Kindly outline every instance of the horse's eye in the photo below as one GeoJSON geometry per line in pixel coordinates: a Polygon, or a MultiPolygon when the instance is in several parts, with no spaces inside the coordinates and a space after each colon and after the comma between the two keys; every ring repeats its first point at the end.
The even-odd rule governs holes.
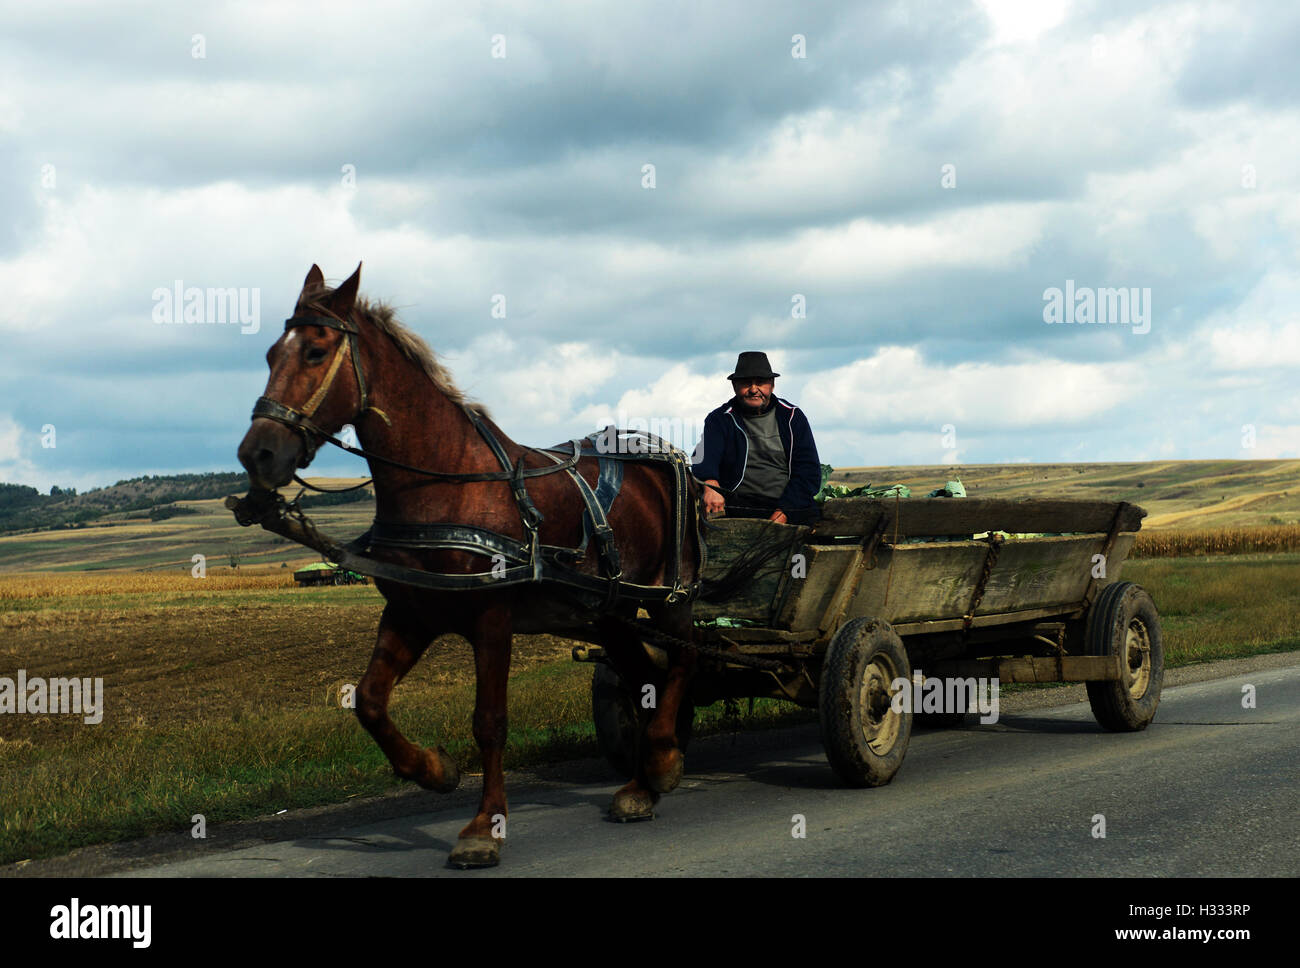
{"type": "Polygon", "coordinates": [[[313,364],[322,362],[326,355],[326,350],[316,347],[309,347],[306,353],[306,358],[307,362],[313,364]]]}

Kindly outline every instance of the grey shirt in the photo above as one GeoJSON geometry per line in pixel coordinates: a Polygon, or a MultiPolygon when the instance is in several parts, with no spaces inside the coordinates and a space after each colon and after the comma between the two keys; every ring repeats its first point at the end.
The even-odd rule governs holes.
{"type": "Polygon", "coordinates": [[[748,453],[743,478],[730,500],[740,506],[773,507],[784,492],[789,480],[789,464],[780,435],[777,422],[777,409],[773,402],[765,414],[750,416],[742,405],[735,406],[733,410],[746,434],[748,442],[748,453]]]}

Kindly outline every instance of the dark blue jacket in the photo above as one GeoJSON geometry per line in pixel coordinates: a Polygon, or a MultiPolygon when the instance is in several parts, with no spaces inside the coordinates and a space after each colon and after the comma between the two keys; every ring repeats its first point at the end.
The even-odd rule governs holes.
{"type": "MultiPolygon", "coordinates": [[[[744,418],[734,411],[734,398],[710,413],[705,419],[703,436],[696,448],[692,466],[693,475],[698,481],[717,480],[722,490],[734,492],[743,479],[750,444],[741,423],[744,418]]],[[[776,507],[785,510],[805,509],[814,506],[813,497],[821,486],[821,467],[814,439],[808,420],[800,409],[782,398],[773,396],[778,428],[789,463],[789,482],[776,507]]]]}

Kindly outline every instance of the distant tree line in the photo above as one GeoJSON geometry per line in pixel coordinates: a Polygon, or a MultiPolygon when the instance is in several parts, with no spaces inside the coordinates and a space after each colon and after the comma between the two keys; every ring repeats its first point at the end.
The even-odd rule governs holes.
{"type": "Polygon", "coordinates": [[[342,492],[317,494],[303,497],[299,503],[303,508],[331,506],[364,501],[373,501],[374,497],[368,490],[362,488],[357,490],[342,492]]]}
{"type": "Polygon", "coordinates": [[[165,507],[178,501],[212,499],[248,489],[247,475],[242,472],[209,472],[198,474],[155,475],[122,480],[113,485],[78,494],[75,488],[52,487],[49,495],[43,495],[33,486],[0,483],[0,531],[6,532],[82,526],[108,514],[148,509],[153,520],[186,513],[186,509],[165,507]]]}

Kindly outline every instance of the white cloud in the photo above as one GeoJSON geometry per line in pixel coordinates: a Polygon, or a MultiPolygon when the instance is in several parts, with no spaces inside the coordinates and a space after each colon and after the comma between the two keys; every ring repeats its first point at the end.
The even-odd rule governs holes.
{"type": "Polygon", "coordinates": [[[1058,25],[1064,18],[1069,4],[1068,0],[978,0],[979,4],[991,21],[994,29],[994,34],[991,42],[996,45],[1013,44],[1033,41],[1043,33],[1058,25]]]}
{"type": "Polygon", "coordinates": [[[8,414],[0,416],[0,466],[9,467],[20,464],[26,465],[27,469],[32,466],[22,456],[21,442],[24,435],[24,429],[8,414]]]}
{"type": "Polygon", "coordinates": [[[1260,373],[1275,368],[1300,366],[1300,284],[1293,272],[1278,270],[1265,275],[1241,303],[1229,310],[1210,316],[1195,335],[1209,366],[1219,370],[1260,373]]]}
{"type": "Polygon", "coordinates": [[[992,429],[1068,426],[1108,412],[1136,395],[1141,367],[1135,363],[1088,364],[1046,359],[1010,364],[986,363],[930,364],[917,349],[893,346],[882,348],[871,357],[810,377],[803,392],[805,408],[825,425],[913,426],[932,423],[937,437],[943,424],[954,424],[959,444],[966,433],[986,433],[992,429]]]}
{"type": "Polygon", "coordinates": [[[1273,424],[1265,423],[1256,427],[1256,442],[1253,448],[1242,448],[1236,456],[1246,459],[1293,459],[1300,458],[1300,424],[1273,424]]]}
{"type": "Polygon", "coordinates": [[[451,362],[457,384],[469,394],[487,405],[500,425],[509,433],[508,425],[537,431],[547,428],[565,433],[572,431],[576,402],[593,394],[616,377],[624,363],[622,355],[616,351],[588,343],[572,342],[544,345],[535,339],[522,341],[497,330],[476,338],[451,362]]]}

